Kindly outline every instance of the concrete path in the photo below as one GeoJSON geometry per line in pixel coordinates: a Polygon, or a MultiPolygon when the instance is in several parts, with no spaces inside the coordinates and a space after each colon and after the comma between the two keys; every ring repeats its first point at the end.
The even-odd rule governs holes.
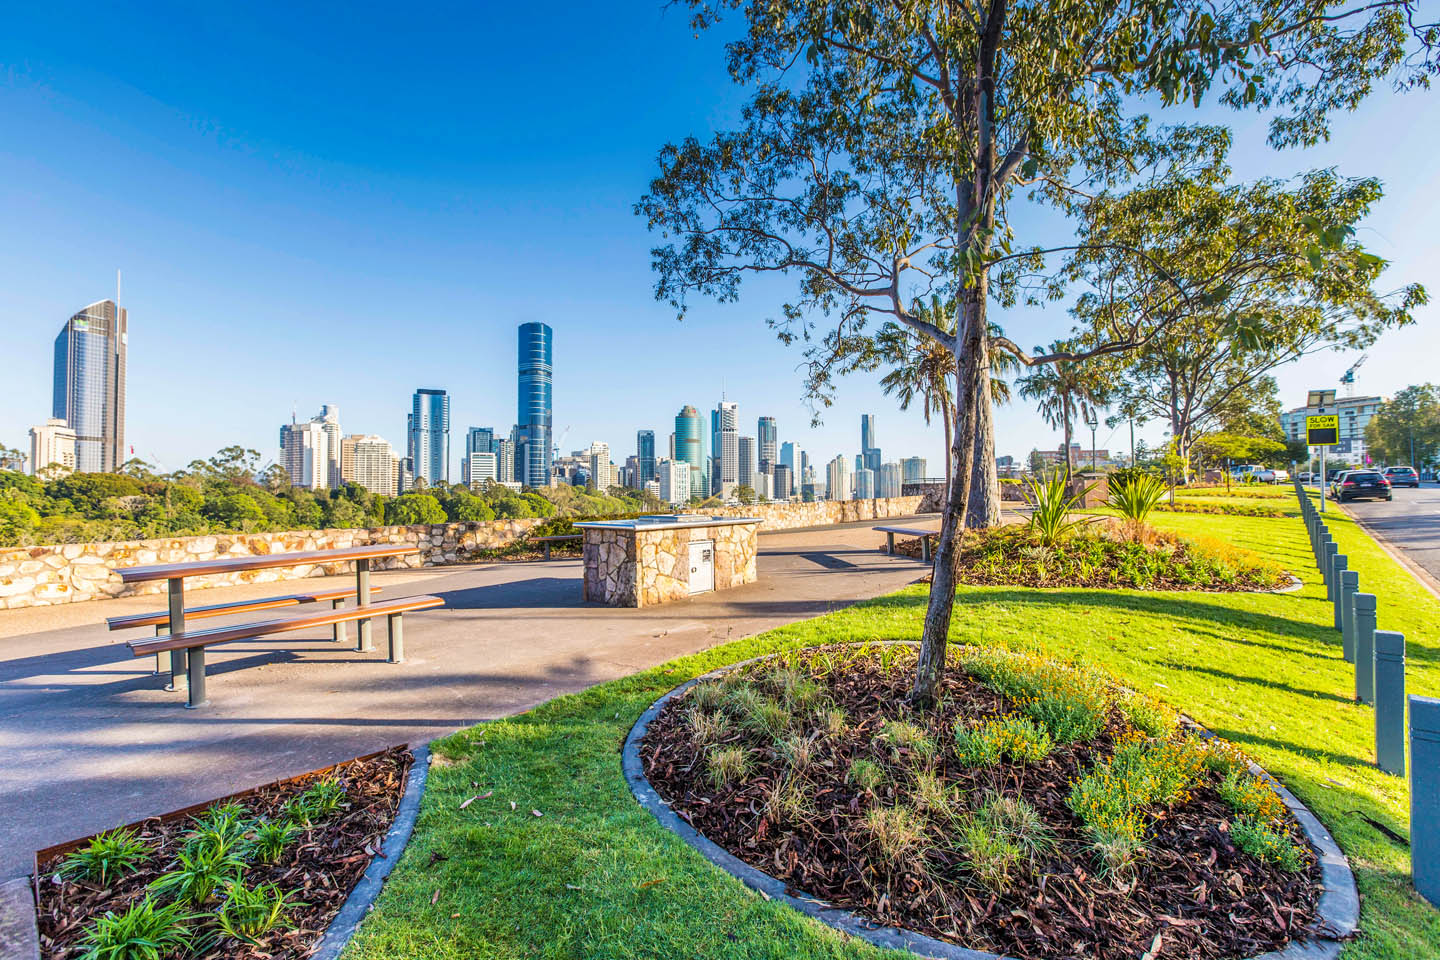
{"type": "MultiPolygon", "coordinates": [[[[650,667],[663,661],[898,589],[928,572],[919,562],[881,553],[884,538],[865,523],[761,535],[757,584],[642,611],[582,605],[580,561],[479,565],[382,572],[373,576],[386,598],[428,591],[445,597],[446,608],[406,615],[406,663],[385,664],[383,620],[375,626],[376,653],[363,655],[340,647],[330,642],[328,629],[218,646],[209,652],[211,707],[187,711],[183,694],[166,693],[151,672],[154,658],[131,658],[123,643],[148,631],[107,632],[104,617],[159,608],[156,596],[0,612],[0,880],[30,872],[33,850],[400,743],[419,744],[474,723],[519,712],[553,697],[650,667]]],[[[282,583],[206,590],[189,597],[196,604],[283,592],[282,583]]],[[[938,517],[919,521],[938,530],[938,517]]]]}

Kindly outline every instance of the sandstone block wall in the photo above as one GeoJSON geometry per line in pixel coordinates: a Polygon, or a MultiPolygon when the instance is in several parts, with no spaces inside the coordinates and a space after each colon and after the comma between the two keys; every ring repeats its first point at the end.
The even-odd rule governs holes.
{"type": "Polygon", "coordinates": [[[583,599],[612,606],[645,607],[691,596],[689,552],[691,542],[714,540],[715,591],[728,589],[757,580],[757,524],[731,524],[712,527],[700,526],[659,530],[585,530],[583,599]]]}
{"type": "MultiPolygon", "coordinates": [[[[418,556],[374,562],[377,569],[465,562],[475,550],[502,548],[522,538],[540,520],[522,519],[339,530],[315,530],[252,534],[230,534],[135,541],[0,548],[0,609],[47,605],[164,592],[164,582],[124,586],[112,570],[123,567],[336,548],[378,543],[414,543],[422,550],[418,556]]],[[[713,515],[760,517],[763,531],[782,530],[907,516],[928,511],[920,496],[833,502],[767,504],[709,510],[713,515]]],[[[327,563],[188,579],[186,589],[344,574],[350,565],[327,563]]]]}

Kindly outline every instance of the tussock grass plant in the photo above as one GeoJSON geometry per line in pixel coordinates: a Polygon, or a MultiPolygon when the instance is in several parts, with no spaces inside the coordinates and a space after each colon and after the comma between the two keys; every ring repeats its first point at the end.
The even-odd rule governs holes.
{"type": "Polygon", "coordinates": [[[783,705],[775,701],[761,697],[752,709],[740,717],[740,725],[750,731],[776,742],[782,739],[790,732],[793,719],[791,712],[783,705]]]}
{"type": "Polygon", "coordinates": [[[59,871],[63,877],[86,880],[106,884],[128,873],[134,872],[151,859],[152,851],[133,829],[121,828],[98,834],[85,845],[68,855],[61,863],[59,871]]]}
{"type": "Polygon", "coordinates": [[[719,683],[712,681],[697,683],[686,696],[693,708],[703,711],[712,712],[720,708],[726,696],[725,688],[719,683]]]}
{"type": "Polygon", "coordinates": [[[1034,806],[1017,797],[997,796],[988,800],[974,813],[964,818],[956,835],[956,843],[965,865],[983,886],[998,892],[1007,891],[1017,877],[1019,869],[1054,847],[1053,835],[1043,822],[1034,806]]]}
{"type": "Polygon", "coordinates": [[[915,785],[911,793],[915,807],[935,817],[948,820],[956,818],[962,791],[956,786],[947,785],[941,777],[932,771],[924,770],[915,774],[915,785]]]}
{"type": "Polygon", "coordinates": [[[252,851],[255,858],[261,863],[272,864],[278,862],[285,848],[300,835],[301,829],[298,825],[286,819],[279,818],[260,822],[254,828],[252,843],[252,851]]]}
{"type": "Polygon", "coordinates": [[[878,737],[889,745],[893,759],[899,759],[903,751],[922,759],[929,759],[935,755],[936,745],[921,726],[912,722],[899,720],[886,720],[882,726],[878,737]]]}
{"type": "Polygon", "coordinates": [[[252,943],[284,922],[289,910],[296,905],[291,899],[291,894],[284,892],[272,881],[248,887],[238,879],[225,885],[225,902],[216,914],[217,925],[226,934],[239,940],[252,943]]]}
{"type": "Polygon", "coordinates": [[[1255,776],[1239,771],[1232,771],[1225,776],[1216,788],[1222,800],[1238,814],[1262,821],[1270,821],[1280,818],[1288,809],[1279,795],[1271,786],[1255,776]]]}
{"type": "Polygon", "coordinates": [[[744,681],[732,685],[727,689],[724,700],[724,707],[738,718],[743,718],[758,712],[765,699],[761,691],[744,681]]]}
{"type": "Polygon", "coordinates": [[[843,736],[847,728],[846,714],[843,709],[837,706],[831,706],[819,709],[815,711],[816,722],[820,729],[829,737],[836,738],[843,736]]]}
{"type": "Polygon", "coordinates": [[[184,913],[182,905],[175,903],[161,905],[148,895],[120,914],[109,912],[96,920],[81,939],[81,960],[158,960],[189,952],[194,946],[195,936],[188,925],[199,917],[184,913]]]}
{"type": "Polygon", "coordinates": [[[799,734],[794,734],[781,740],[777,748],[778,752],[792,773],[802,773],[809,768],[816,758],[816,746],[813,739],[799,734]]]}
{"type": "Polygon", "coordinates": [[[691,735],[695,742],[702,745],[718,743],[731,733],[730,720],[724,713],[707,711],[695,706],[686,713],[686,722],[691,735]]]}
{"type": "Polygon", "coordinates": [[[1253,817],[1239,817],[1231,824],[1231,836],[1238,848],[1262,861],[1276,864],[1290,872],[1299,871],[1305,864],[1300,850],[1288,835],[1253,817]]]}
{"type": "Polygon", "coordinates": [[[744,748],[736,746],[713,749],[708,755],[706,761],[707,776],[713,786],[719,788],[727,783],[743,780],[750,772],[752,765],[751,758],[744,748]]]}
{"type": "Polygon", "coordinates": [[[883,767],[873,761],[862,759],[857,759],[852,762],[847,773],[847,779],[853,784],[863,790],[874,793],[889,779],[883,767]]]}
{"type": "Polygon", "coordinates": [[[172,897],[179,901],[198,905],[207,902],[217,889],[240,877],[245,868],[245,862],[234,849],[208,844],[204,844],[182,850],[177,856],[175,868],[150,883],[150,890],[157,894],[172,897]]]}
{"type": "Polygon", "coordinates": [[[805,818],[814,812],[810,797],[811,785],[797,776],[791,775],[777,780],[767,789],[764,806],[765,814],[771,821],[779,823],[795,823],[805,818]]]}
{"type": "Polygon", "coordinates": [[[924,819],[912,808],[903,804],[891,807],[879,806],[868,808],[861,820],[862,828],[869,838],[873,848],[884,861],[895,864],[912,859],[922,853],[928,841],[924,819]]]}

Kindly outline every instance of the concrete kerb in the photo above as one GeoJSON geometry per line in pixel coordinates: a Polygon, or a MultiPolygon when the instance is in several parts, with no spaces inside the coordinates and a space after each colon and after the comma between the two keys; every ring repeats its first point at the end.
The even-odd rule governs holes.
{"type": "MultiPolygon", "coordinates": [[[[397,813],[382,843],[382,847],[330,923],[317,949],[311,956],[313,960],[336,960],[347,945],[359,924],[372,909],[386,879],[408,843],[417,818],[427,779],[430,756],[428,747],[420,746],[411,751],[414,758],[397,813]]],[[[0,884],[0,960],[39,960],[41,955],[35,916],[35,901],[31,878],[21,877],[0,884]]]]}
{"type": "MultiPolygon", "coordinates": [[[[904,929],[880,925],[855,913],[792,889],[786,883],[748,865],[698,832],[674,812],[647,781],[638,750],[650,724],[669,701],[703,680],[718,678],[729,671],[769,657],[758,657],[721,667],[675,687],[652,704],[633,724],[622,750],[622,772],[635,800],[661,824],[708,860],[768,900],[780,902],[835,929],[885,949],[902,950],[936,960],[1006,960],[999,955],[967,948],[904,929]]],[[[1272,785],[1292,813],[1318,854],[1323,892],[1317,905],[1317,920],[1307,931],[1313,937],[1258,956],[1251,960],[1337,960],[1345,940],[1352,938],[1358,927],[1359,900],[1353,874],[1343,853],[1320,821],[1283,785],[1257,765],[1251,764],[1250,771],[1272,785]]],[[[1182,719],[1199,735],[1209,739],[1214,735],[1187,717],[1182,719]]]]}

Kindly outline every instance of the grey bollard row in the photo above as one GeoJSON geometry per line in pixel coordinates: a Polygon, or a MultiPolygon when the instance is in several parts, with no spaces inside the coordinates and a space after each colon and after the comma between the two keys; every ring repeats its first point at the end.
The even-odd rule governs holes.
{"type": "Polygon", "coordinates": [[[1343,593],[1342,588],[1342,576],[1348,569],[1348,559],[1346,555],[1337,554],[1332,558],[1329,590],[1332,606],[1333,626],[1338,631],[1343,629],[1342,606],[1343,593]]]}
{"type": "Polygon", "coordinates": [[[1339,616],[1344,660],[1349,663],[1355,663],[1355,629],[1353,598],[1358,591],[1359,572],[1347,568],[1342,571],[1339,578],[1340,588],[1337,597],[1337,612],[1339,616]]]}
{"type": "Polygon", "coordinates": [[[1334,558],[1338,555],[1338,545],[1332,540],[1326,539],[1323,543],[1324,550],[1320,567],[1326,587],[1326,599],[1333,601],[1334,596],[1333,569],[1334,558]]]}
{"type": "Polygon", "coordinates": [[[1403,633],[1389,631],[1375,631],[1373,653],[1375,696],[1374,709],[1376,762],[1380,771],[1399,776],[1405,774],[1405,642],[1403,633]]]}
{"type": "Polygon", "coordinates": [[[1376,627],[1376,596],[1371,594],[1355,593],[1352,599],[1354,631],[1353,661],[1355,665],[1355,678],[1356,698],[1360,703],[1373,705],[1375,697],[1374,676],[1374,638],[1376,627]]]}
{"type": "Polygon", "coordinates": [[[1333,542],[1330,537],[1329,533],[1322,524],[1320,534],[1316,546],[1316,566],[1322,573],[1322,579],[1326,570],[1327,558],[1327,544],[1333,546],[1333,542]]]}
{"type": "Polygon", "coordinates": [[[1440,699],[1412,695],[1409,699],[1410,714],[1411,776],[1410,844],[1413,882],[1417,892],[1434,905],[1440,906],[1440,699]]]}

